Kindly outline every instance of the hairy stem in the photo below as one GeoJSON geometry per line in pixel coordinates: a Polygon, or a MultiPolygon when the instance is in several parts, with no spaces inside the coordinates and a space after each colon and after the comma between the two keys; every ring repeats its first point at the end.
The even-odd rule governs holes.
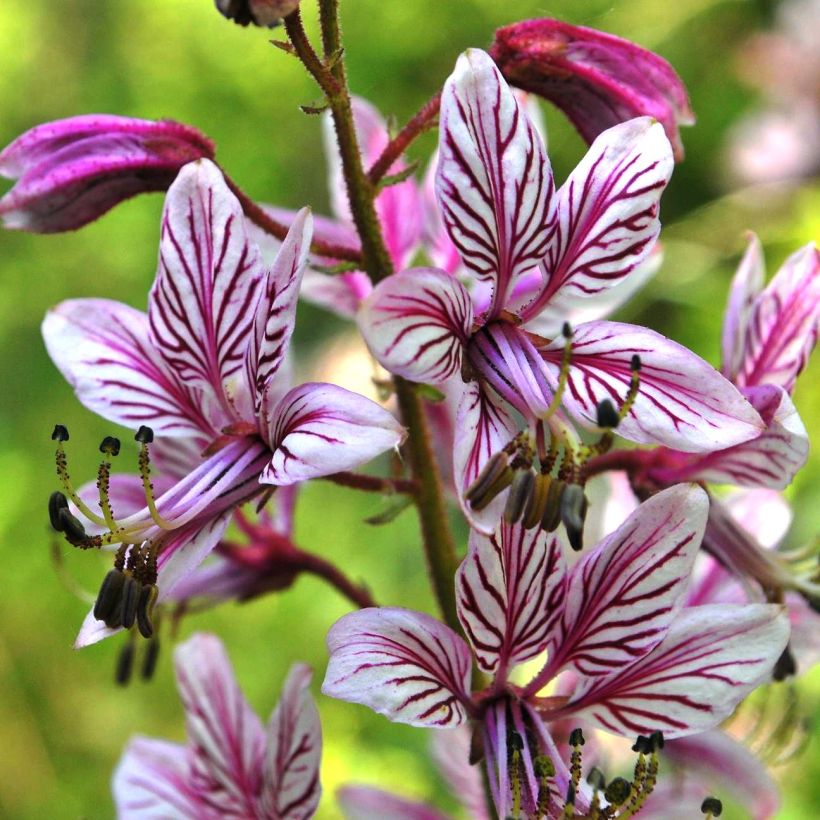
{"type": "Polygon", "coordinates": [[[352,581],[337,567],[325,559],[311,553],[300,552],[299,565],[302,570],[317,576],[326,581],[359,608],[377,607],[376,603],[366,586],[357,584],[352,581]]]}

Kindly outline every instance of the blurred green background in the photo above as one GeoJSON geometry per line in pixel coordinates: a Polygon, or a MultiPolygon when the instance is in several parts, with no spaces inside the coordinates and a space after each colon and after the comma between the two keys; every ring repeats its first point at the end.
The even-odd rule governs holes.
{"type": "MultiPolygon", "coordinates": [[[[45,309],[62,299],[87,295],[115,298],[142,308],[155,270],[161,195],[134,199],[77,234],[42,237],[8,232],[0,234],[0,572],[0,815],[12,818],[111,817],[109,778],[125,742],[134,733],[182,740],[184,722],[171,675],[169,651],[163,653],[155,680],[120,689],[112,683],[118,640],[75,653],[70,647],[87,606],[65,590],[53,568],[44,502],[55,485],[50,430],[55,421],[69,425],[71,470],[79,479],[96,472],[96,445],[111,427],[83,409],[45,356],[38,327],[45,309]]],[[[677,170],[662,204],[667,258],[659,276],[620,317],[649,324],[717,363],[721,307],[748,228],[761,233],[771,273],[789,252],[820,233],[818,185],[808,180],[790,187],[738,187],[728,172],[727,132],[740,118],[764,103],[759,92],[737,78],[739,51],[746,38],[771,24],[777,9],[772,3],[638,0],[567,0],[501,3],[496,0],[358,0],[342,3],[349,72],[353,89],[402,122],[441,85],[461,49],[488,44],[497,25],[547,14],[628,37],[670,59],[688,86],[699,124],[683,133],[688,159],[677,170]]],[[[0,6],[0,144],[41,121],[92,111],[152,118],[169,117],[191,123],[216,139],[220,161],[253,197],[291,207],[307,205],[328,212],[319,123],[297,109],[319,97],[298,63],[269,45],[270,32],[241,29],[217,15],[210,0],[5,0],[0,6]]],[[[320,681],[325,665],[324,633],[348,606],[335,592],[306,577],[291,590],[244,606],[231,605],[184,620],[180,635],[207,628],[224,638],[249,701],[266,718],[292,661],[308,660],[320,681]]],[[[361,520],[381,509],[381,500],[317,482],[306,489],[298,509],[297,543],[338,561],[355,578],[366,579],[378,601],[433,611],[412,513],[383,528],[368,527],[361,520]]],[[[376,784],[454,808],[427,757],[425,733],[390,723],[367,710],[319,698],[325,734],[322,817],[336,817],[333,789],[350,780],[376,784]]],[[[787,819],[814,816],[820,800],[820,761],[815,740],[802,757],[780,771],[787,819]]],[[[329,339],[346,327],[325,313],[302,306],[296,340],[304,359],[329,367],[329,339]]],[[[788,491],[799,512],[789,538],[798,545],[817,531],[820,488],[816,458],[788,491]]],[[[579,158],[584,146],[560,115],[545,107],[555,174],[560,181],[579,158]]],[[[796,392],[796,405],[810,428],[820,409],[820,371],[815,361],[796,392]]],[[[65,554],[66,571],[83,587],[95,591],[105,566],[95,555],[65,554]]],[[[820,701],[819,678],[801,684],[801,709],[813,716],[820,701]]],[[[430,135],[413,147],[412,156],[426,159],[434,144],[430,135]]],[[[304,0],[309,28],[314,22],[312,3],[304,0]]],[[[127,451],[118,466],[130,470],[127,451]]]]}

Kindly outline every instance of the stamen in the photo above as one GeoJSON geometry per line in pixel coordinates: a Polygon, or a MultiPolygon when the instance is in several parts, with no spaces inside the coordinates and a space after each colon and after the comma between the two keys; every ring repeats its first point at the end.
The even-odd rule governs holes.
{"type": "Polygon", "coordinates": [[[122,599],[120,621],[120,625],[129,630],[134,624],[136,619],[137,609],[141,592],[141,586],[137,580],[132,576],[127,575],[124,584],[122,592],[122,599]]]}
{"type": "Polygon", "coordinates": [[[94,606],[93,613],[95,619],[102,621],[110,628],[116,628],[119,624],[119,620],[121,609],[122,593],[126,578],[125,574],[119,569],[113,569],[108,572],[103,581],[94,606]]]}
{"type": "Polygon", "coordinates": [[[629,798],[632,788],[632,784],[623,777],[616,777],[607,785],[603,795],[609,804],[616,806],[620,806],[629,798]]]}
{"type": "Polygon", "coordinates": [[[564,524],[571,547],[576,552],[583,549],[583,529],[588,506],[588,502],[583,489],[579,484],[568,484],[564,489],[561,499],[560,508],[560,517],[564,524]]]}
{"type": "Polygon", "coordinates": [[[535,474],[531,467],[524,467],[516,470],[513,479],[503,515],[505,522],[512,524],[519,520],[528,506],[532,495],[535,479],[535,474]]]}
{"type": "Polygon", "coordinates": [[[570,772],[572,780],[571,784],[575,790],[579,787],[582,774],[582,747],[585,743],[585,739],[582,731],[579,727],[570,732],[569,743],[572,747],[570,762],[570,772]]]}
{"type": "Polygon", "coordinates": [[[475,511],[479,511],[483,509],[501,492],[512,482],[513,472],[509,465],[509,457],[506,452],[502,451],[491,456],[476,479],[468,489],[465,497],[475,511]]]}
{"type": "Polygon", "coordinates": [[[147,445],[153,442],[154,436],[152,429],[146,426],[141,426],[135,435],[135,440],[140,443],[139,470],[147,503],[152,519],[161,529],[170,530],[175,527],[160,515],[157,509],[153,491],[153,486],[150,480],[150,458],[147,445]]]}
{"type": "Polygon", "coordinates": [[[520,768],[521,754],[523,747],[523,740],[518,732],[512,730],[509,735],[508,742],[511,752],[508,766],[510,775],[513,798],[512,817],[520,817],[522,789],[520,768]]]}
{"type": "Polygon", "coordinates": [[[553,479],[549,485],[547,498],[543,515],[541,522],[541,528],[547,532],[554,532],[557,528],[560,522],[560,506],[561,498],[567,483],[560,479],[553,479]]]}
{"type": "Polygon", "coordinates": [[[56,425],[52,434],[52,439],[58,442],[55,457],[57,473],[65,493],[82,513],[91,521],[101,526],[107,526],[105,519],[92,511],[82,500],[75,491],[71,482],[67,466],[67,460],[63,444],[69,437],[67,429],[62,425],[56,425]]]}
{"type": "Polygon", "coordinates": [[[533,761],[533,768],[535,776],[538,778],[539,786],[536,817],[544,817],[548,816],[549,805],[550,801],[550,779],[555,776],[555,767],[550,757],[544,754],[535,757],[533,761]]]}
{"type": "Polygon", "coordinates": [[[60,526],[60,531],[64,532],[68,541],[74,545],[82,547],[87,547],[95,545],[90,543],[82,522],[71,513],[69,509],[65,508],[60,510],[58,515],[60,526]]]}
{"type": "Polygon", "coordinates": [[[127,642],[120,652],[117,662],[115,673],[115,680],[118,685],[122,686],[126,686],[130,680],[132,672],[135,650],[133,637],[129,635],[127,642]]]}
{"type": "Polygon", "coordinates": [[[566,820],[571,820],[574,816],[576,793],[576,785],[571,781],[568,785],[565,801],[563,816],[566,820]]]}
{"type": "Polygon", "coordinates": [[[531,529],[540,525],[545,512],[550,486],[552,482],[550,475],[539,471],[534,475],[533,486],[527,506],[524,513],[523,522],[524,529],[531,529]]]}
{"type": "Polygon", "coordinates": [[[559,408],[568,379],[572,354],[572,329],[568,322],[564,322],[562,329],[562,334],[565,340],[561,366],[559,376],[559,381],[552,399],[545,413],[541,419],[545,421],[552,417],[559,408]]]}
{"type": "MultiPolygon", "coordinates": [[[[114,517],[109,496],[111,461],[103,461],[99,467],[97,485],[99,493],[99,503],[107,526],[110,532],[115,532],[119,527],[114,517]]],[[[102,453],[111,456],[117,456],[120,450],[120,441],[113,436],[106,436],[101,443],[99,448],[102,453]]]]}
{"type": "Polygon", "coordinates": [[[630,365],[631,373],[631,379],[630,386],[626,395],[624,402],[618,410],[619,420],[623,420],[630,411],[637,397],[639,390],[640,382],[641,360],[639,354],[633,354],[630,365]]]}
{"type": "Polygon", "coordinates": [[[48,505],[49,517],[51,525],[57,532],[62,532],[64,526],[60,515],[63,510],[69,510],[68,503],[66,496],[62,492],[56,491],[50,495],[48,505]]]}
{"type": "Polygon", "coordinates": [[[137,606],[136,616],[138,629],[140,633],[144,638],[148,639],[152,637],[154,633],[154,629],[152,621],[153,610],[159,593],[155,584],[143,586],[141,589],[137,606]]]}
{"type": "Polygon", "coordinates": [[[160,645],[159,638],[155,637],[150,640],[146,649],[141,669],[141,676],[143,680],[150,680],[153,676],[159,655],[160,645]]]}
{"type": "Polygon", "coordinates": [[[701,811],[705,816],[706,820],[711,820],[711,818],[719,817],[722,813],[722,802],[717,798],[710,796],[705,798],[701,805],[701,811]]]}
{"type": "Polygon", "coordinates": [[[606,785],[605,777],[602,771],[596,767],[593,767],[587,776],[587,783],[593,788],[593,793],[590,805],[589,816],[593,820],[597,820],[600,816],[600,792],[604,790],[606,785]]]}
{"type": "Polygon", "coordinates": [[[616,428],[622,419],[615,407],[610,399],[606,398],[598,403],[596,407],[596,420],[597,426],[606,429],[612,429],[616,428]]]}
{"type": "Polygon", "coordinates": [[[781,682],[795,675],[797,671],[796,660],[788,644],[778,659],[773,670],[773,680],[781,682]]]}

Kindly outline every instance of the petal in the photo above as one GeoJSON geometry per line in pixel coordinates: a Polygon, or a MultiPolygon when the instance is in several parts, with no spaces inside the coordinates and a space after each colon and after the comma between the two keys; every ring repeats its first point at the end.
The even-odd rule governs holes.
{"type": "Polygon", "coordinates": [[[312,672],[306,665],[298,664],[292,667],[284,685],[281,698],[269,721],[267,732],[268,739],[263,779],[262,805],[270,817],[286,820],[302,820],[314,816],[321,794],[319,778],[322,738],[318,711],[309,690],[312,672]]]}
{"type": "MultiPolygon", "coordinates": [[[[631,375],[630,362],[635,353],[641,358],[640,387],[633,407],[617,428],[618,434],[629,440],[641,443],[659,443],[687,452],[704,452],[728,447],[751,439],[763,430],[764,422],[736,388],[707,363],[682,346],[648,329],[621,323],[600,321],[583,324],[574,329],[572,357],[567,388],[562,398],[564,407],[584,427],[594,427],[598,402],[607,397],[620,407],[626,396],[631,375]]],[[[543,352],[546,360],[553,365],[551,376],[554,390],[557,386],[564,339],[556,339],[543,352]]]]}
{"type": "Polygon", "coordinates": [[[487,810],[487,804],[480,766],[469,763],[472,730],[467,725],[451,730],[434,730],[430,748],[431,755],[440,773],[447,784],[451,793],[468,812],[468,816],[476,820],[490,820],[487,810]]]}
{"type": "Polygon", "coordinates": [[[333,275],[325,274],[310,268],[304,274],[300,291],[300,297],[345,319],[354,319],[362,302],[370,293],[372,289],[370,280],[366,273],[356,271],[333,275]]]}
{"type": "Polygon", "coordinates": [[[344,786],[337,791],[336,796],[345,820],[372,820],[377,817],[381,820],[448,820],[447,816],[426,804],[404,798],[383,790],[366,786],[344,786]]]}
{"type": "Polygon", "coordinates": [[[481,511],[474,511],[465,499],[465,495],[491,456],[503,449],[517,433],[518,429],[500,401],[480,386],[478,382],[473,381],[466,385],[458,407],[456,417],[454,451],[454,471],[455,483],[461,508],[472,527],[487,535],[493,534],[501,517],[506,495],[502,494],[481,511]]]}
{"type": "Polygon", "coordinates": [[[817,340],[820,317],[820,252],[812,243],[791,255],[752,306],[744,339],[743,358],[737,374],[736,383],[740,386],[771,384],[779,385],[790,393],[817,340]]]}
{"type": "Polygon", "coordinates": [[[297,214],[266,278],[256,309],[253,329],[249,337],[245,357],[248,384],[255,386],[255,409],[260,405],[265,385],[278,371],[285,357],[294,328],[298,295],[313,232],[312,217],[309,209],[305,208],[297,214]]]}
{"type": "Polygon", "coordinates": [[[271,410],[267,410],[267,403],[263,401],[263,414],[273,456],[260,477],[260,482],[283,486],[357,467],[378,455],[401,444],[405,437],[405,430],[388,411],[369,399],[335,385],[320,383],[306,383],[289,391],[271,410]]]}
{"type": "Polygon", "coordinates": [[[694,458],[682,466],[649,471],[651,475],[667,483],[671,481],[706,481],[746,487],[767,487],[775,489],[785,489],[808,459],[809,447],[808,434],[788,394],[781,388],[771,384],[742,390],[767,426],[762,433],[746,442],[694,458]]]}
{"type": "Polygon", "coordinates": [[[722,365],[721,372],[729,379],[734,382],[743,361],[744,347],[744,339],[748,329],[749,318],[755,301],[763,287],[765,276],[765,264],[762,247],[758,237],[750,232],[748,246],[732,281],[725,315],[721,341],[722,357],[722,365]]]}
{"type": "Polygon", "coordinates": [[[428,268],[415,268],[390,277],[379,283],[362,305],[358,319],[360,329],[371,351],[381,364],[392,373],[417,382],[442,383],[459,370],[461,363],[461,350],[469,335],[473,317],[469,293],[456,279],[442,271],[428,268]]]}
{"type": "Polygon", "coordinates": [[[214,635],[197,633],[174,650],[174,662],[178,689],[186,712],[186,727],[193,754],[191,778],[194,786],[212,808],[228,813],[243,810],[254,817],[255,799],[261,787],[262,763],[265,747],[265,735],[260,721],[250,708],[235,681],[232,668],[221,642],[214,635]]]}
{"type": "Polygon", "coordinates": [[[464,705],[468,700],[471,665],[470,651],[466,643],[450,629],[428,615],[399,608],[367,608],[345,615],[329,631],[327,641],[330,657],[322,692],[331,697],[365,705],[393,721],[423,727],[455,727],[467,721],[467,713],[464,705]]]}
{"type": "Polygon", "coordinates": [[[789,633],[788,619],[782,607],[765,604],[740,605],[718,604],[687,609],[673,623],[666,638],[654,651],[627,670],[621,670],[608,677],[589,678],[566,708],[606,730],[629,736],[661,730],[670,739],[712,728],[726,718],[749,692],[768,678],[775,663],[787,644],[789,633]]]}
{"type": "Polygon", "coordinates": [[[794,518],[791,506],[781,493],[771,489],[761,488],[755,488],[746,490],[739,490],[720,499],[737,523],[766,548],[775,549],[785,538],[794,518]]]}
{"type": "Polygon", "coordinates": [[[182,382],[196,386],[220,408],[227,423],[235,417],[230,400],[238,393],[247,402],[248,385],[244,384],[244,363],[264,273],[259,250],[248,238],[243,211],[236,198],[229,190],[218,168],[207,160],[185,166],[168,192],[163,217],[158,274],[149,298],[149,315],[152,338],[160,353],[182,382]]]}
{"type": "Polygon", "coordinates": [[[648,117],[641,117],[617,125],[601,134],[557,194],[557,229],[544,260],[545,288],[538,298],[524,309],[522,316],[525,320],[533,318],[554,298],[560,298],[565,290],[576,296],[591,297],[617,284],[649,255],[661,229],[658,215],[660,197],[668,182],[674,166],[671,146],[660,123],[648,117]]]}
{"type": "Polygon", "coordinates": [[[128,744],[113,776],[112,789],[118,817],[128,820],[193,820],[216,817],[200,801],[190,782],[191,754],[188,748],[182,745],[143,737],[134,737],[128,744]]]}
{"type": "Polygon", "coordinates": [[[478,665],[486,672],[504,675],[513,666],[538,655],[546,648],[559,616],[565,592],[566,569],[558,540],[539,528],[527,530],[520,525],[510,525],[504,522],[492,536],[486,536],[474,531],[470,534],[469,552],[456,574],[456,599],[460,621],[473,647],[478,665]]]}
{"type": "MultiPolygon", "coordinates": [[[[705,529],[709,506],[707,494],[695,485],[677,485],[654,496],[640,506],[620,527],[574,565],[569,575],[560,623],[553,633],[548,667],[552,675],[571,662],[580,674],[590,677],[611,674],[644,657],[662,641],[683,603],[683,596],[705,529]]],[[[545,671],[538,678],[548,679],[550,675],[545,671]]]]}
{"type": "Polygon", "coordinates": [[[441,102],[439,160],[436,187],[444,223],[467,268],[480,278],[492,280],[495,286],[490,315],[495,315],[504,307],[509,292],[518,276],[536,265],[545,254],[554,219],[552,174],[541,139],[488,55],[477,49],[470,49],[459,57],[454,72],[445,84],[441,102]]]}
{"type": "Polygon", "coordinates": [[[132,428],[145,424],[163,435],[184,436],[199,434],[213,429],[202,413],[202,401],[198,390],[177,380],[158,353],[149,336],[148,319],[144,313],[114,301],[95,299],[67,300],[48,312],[43,323],[42,332],[50,356],[86,407],[110,421],[132,428]]]}

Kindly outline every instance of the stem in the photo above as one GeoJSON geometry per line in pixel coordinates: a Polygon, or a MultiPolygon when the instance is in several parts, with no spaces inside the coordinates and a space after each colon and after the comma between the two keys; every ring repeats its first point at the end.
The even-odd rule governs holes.
{"type": "Polygon", "coordinates": [[[372,184],[376,185],[388,172],[392,165],[413,141],[425,131],[434,126],[436,118],[439,112],[441,99],[441,91],[439,91],[427,102],[417,112],[388,144],[370,169],[368,176],[372,184]]]}
{"type": "Polygon", "coordinates": [[[592,458],[584,465],[583,470],[584,477],[588,478],[609,471],[624,471],[633,476],[638,475],[644,471],[650,466],[654,451],[634,449],[636,450],[614,450],[592,458]]]}
{"type": "Polygon", "coordinates": [[[349,472],[341,472],[323,477],[324,479],[343,486],[357,490],[387,494],[415,494],[419,488],[414,480],[391,479],[349,472]]]}
{"type": "Polygon", "coordinates": [[[320,577],[327,582],[359,608],[366,608],[378,606],[366,586],[356,584],[349,579],[338,567],[326,560],[314,554],[300,551],[298,565],[304,571],[320,577]]]}
{"type": "MultiPolygon", "coordinates": [[[[223,174],[227,185],[237,198],[246,216],[255,224],[263,230],[283,241],[287,235],[289,227],[271,217],[242,190],[223,170],[223,174]]],[[[314,238],[310,248],[313,252],[322,256],[348,261],[361,265],[361,252],[356,249],[333,244],[314,238]]]]}

